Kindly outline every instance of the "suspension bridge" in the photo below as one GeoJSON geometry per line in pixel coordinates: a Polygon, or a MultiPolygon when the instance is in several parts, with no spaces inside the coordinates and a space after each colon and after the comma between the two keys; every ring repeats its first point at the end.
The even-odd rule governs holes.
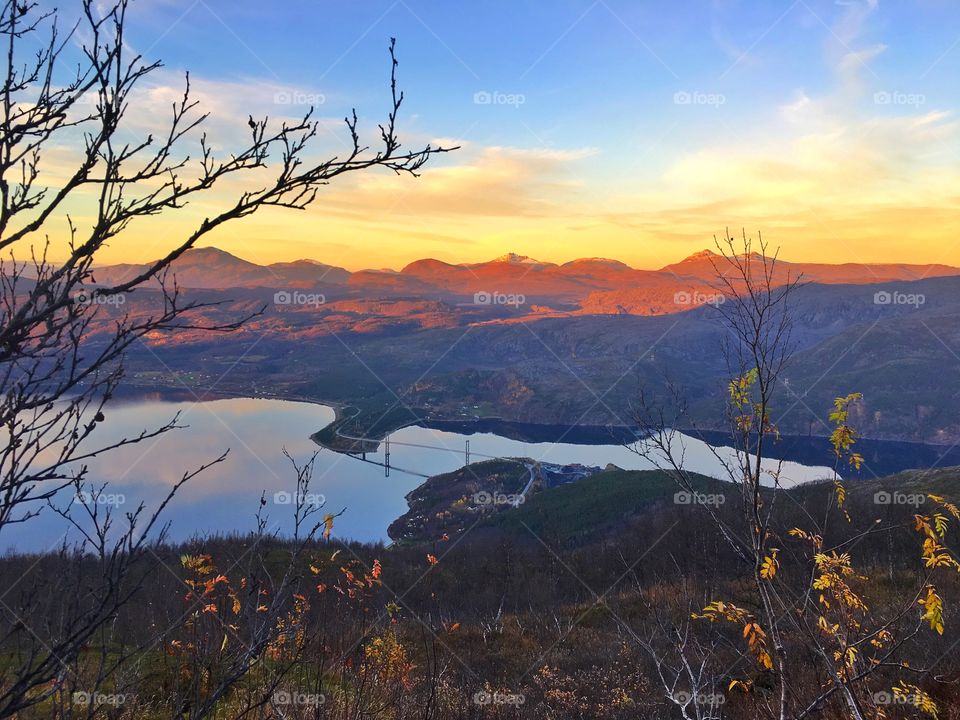
{"type": "Polygon", "coordinates": [[[363,451],[345,453],[361,461],[381,466],[384,470],[385,477],[390,477],[391,469],[419,477],[428,478],[432,476],[417,471],[397,466],[391,463],[391,447],[407,447],[439,451],[458,456],[463,455],[465,466],[471,464],[471,457],[483,459],[504,459],[498,456],[475,452],[471,452],[469,439],[465,439],[463,451],[449,446],[424,444],[391,440],[390,435],[382,440],[372,438],[353,436],[337,432],[338,436],[352,441],[380,444],[384,446],[383,461],[367,458],[368,453],[363,451]]]}

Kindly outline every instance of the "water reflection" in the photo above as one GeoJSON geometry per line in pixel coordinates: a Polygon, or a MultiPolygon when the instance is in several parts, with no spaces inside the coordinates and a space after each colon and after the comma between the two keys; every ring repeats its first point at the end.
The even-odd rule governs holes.
{"type": "MultiPolygon", "coordinates": [[[[283,532],[290,529],[290,506],[281,504],[287,497],[275,494],[294,490],[295,474],[283,451],[304,462],[318,449],[308,436],[334,419],[331,407],[292,401],[241,398],[191,402],[157,399],[130,400],[111,405],[95,436],[98,447],[164,425],[179,411],[179,424],[187,426],[132,446],[122,448],[88,462],[90,482],[110,484],[108,492],[124,501],[119,510],[132,510],[140,501],[153,509],[182,476],[229,450],[228,458],[191,480],[168,507],[171,539],[253,530],[261,496],[265,492],[270,526],[283,532]]],[[[585,445],[523,442],[489,434],[466,435],[411,426],[392,434],[390,478],[380,466],[325,450],[318,454],[311,491],[324,496],[331,511],[347,510],[336,522],[337,535],[367,541],[387,540],[386,527],[407,509],[405,495],[424,480],[395,468],[406,468],[428,476],[461,468],[468,436],[473,462],[486,456],[527,457],[553,463],[614,464],[627,469],[650,467],[642,458],[617,445],[585,445]]],[[[24,551],[44,549],[59,544],[67,528],[64,520],[46,509],[37,519],[4,532],[0,547],[24,551]]],[[[685,443],[688,469],[716,475],[720,470],[718,461],[703,443],[689,438],[685,443]]],[[[782,476],[793,483],[827,476],[829,471],[787,462],[782,476]]],[[[383,445],[379,453],[366,455],[369,460],[383,462],[383,445]]],[[[69,492],[60,501],[70,502],[69,492]]]]}

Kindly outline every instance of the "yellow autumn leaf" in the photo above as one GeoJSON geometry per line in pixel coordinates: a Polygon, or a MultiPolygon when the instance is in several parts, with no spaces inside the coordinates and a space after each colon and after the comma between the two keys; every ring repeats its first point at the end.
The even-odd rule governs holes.
{"type": "Polygon", "coordinates": [[[943,610],[943,602],[933,585],[927,585],[926,590],[926,597],[919,600],[918,604],[922,606],[925,611],[921,617],[922,620],[928,623],[930,628],[942,636],[944,631],[943,610]]]}
{"type": "Polygon", "coordinates": [[[771,554],[763,559],[760,570],[760,574],[763,579],[772,580],[776,574],[779,567],[779,563],[777,557],[778,549],[772,549],[771,554]]]}

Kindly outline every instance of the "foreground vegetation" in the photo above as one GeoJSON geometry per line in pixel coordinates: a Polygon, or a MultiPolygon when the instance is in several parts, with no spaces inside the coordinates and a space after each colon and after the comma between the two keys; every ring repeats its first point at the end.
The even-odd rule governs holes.
{"type": "MultiPolygon", "coordinates": [[[[670,636],[658,637],[660,627],[686,632],[695,614],[717,596],[753,612],[744,564],[726,547],[713,524],[701,522],[702,506],[676,501],[677,488],[667,473],[610,471],[536,495],[460,538],[387,548],[319,539],[302,547],[267,536],[220,538],[152,549],[136,568],[148,578],[142,590],[47,686],[34,690],[44,698],[21,717],[197,717],[208,717],[547,718],[673,718],[681,715],[662,684],[652,650],[667,652],[670,636]],[[225,686],[260,641],[266,645],[233,684],[225,686]]],[[[876,503],[877,493],[896,492],[901,499],[960,492],[960,470],[950,469],[931,474],[915,473],[850,486],[844,502],[853,522],[833,525],[822,539],[829,546],[847,545],[865,581],[850,580],[875,618],[895,613],[916,580],[916,559],[923,551],[923,539],[912,531],[918,505],[876,503]],[[876,520],[903,532],[871,535],[876,520]]],[[[951,649],[957,635],[951,611],[944,613],[944,635],[920,621],[925,609],[913,602],[917,636],[903,642],[903,664],[926,671],[908,677],[910,702],[893,699],[893,689],[905,681],[894,667],[880,670],[891,701],[876,706],[890,717],[914,717],[923,711],[912,699],[921,693],[942,719],[960,717],[960,665],[951,649]]],[[[94,558],[63,553],[33,557],[9,557],[0,561],[3,578],[21,578],[8,586],[3,602],[30,627],[56,636],[67,606],[84,600],[56,592],[62,582],[98,576],[94,558]]],[[[701,621],[712,633],[707,663],[717,684],[698,690],[697,703],[712,703],[712,717],[759,717],[775,683],[774,672],[757,663],[739,628],[701,621]]],[[[779,522],[790,525],[824,513],[836,502],[835,487],[825,484],[768,493],[779,522]]],[[[717,506],[724,519],[736,523],[732,485],[702,478],[701,497],[731,497],[717,506]]],[[[815,692],[827,682],[810,662],[808,672],[790,674],[792,692],[815,692]]],[[[814,570],[814,563],[798,564],[786,547],[780,553],[779,575],[800,578],[814,570]]],[[[4,667],[20,667],[25,651],[8,643],[3,646],[4,667]]],[[[826,701],[816,717],[848,717],[837,698],[826,701]]],[[[937,587],[942,597],[957,597],[960,585],[953,574],[937,587]]],[[[691,686],[681,680],[672,694],[682,699],[691,686]]]]}

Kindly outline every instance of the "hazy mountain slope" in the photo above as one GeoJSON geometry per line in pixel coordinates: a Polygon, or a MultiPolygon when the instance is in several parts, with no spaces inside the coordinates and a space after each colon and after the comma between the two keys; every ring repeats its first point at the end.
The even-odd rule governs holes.
{"type": "MultiPolygon", "coordinates": [[[[306,260],[262,266],[237,257],[225,251],[211,247],[190,249],[173,263],[168,276],[175,276],[178,284],[181,288],[218,289],[240,287],[260,287],[280,289],[293,287],[308,288],[345,283],[351,273],[344,269],[306,260]]],[[[134,277],[150,268],[148,264],[121,264],[96,268],[94,278],[98,283],[109,284],[119,283],[134,277]]]]}
{"type": "MultiPolygon", "coordinates": [[[[960,274],[960,269],[942,264],[874,263],[851,263],[837,264],[794,262],[778,259],[775,265],[775,277],[782,282],[788,277],[796,278],[801,277],[806,282],[829,284],[871,284],[895,281],[906,281],[960,274]]],[[[713,282],[719,269],[724,275],[729,273],[729,263],[721,256],[711,250],[705,250],[694,254],[677,263],[666,265],[659,271],[680,277],[696,278],[713,282]]],[[[761,257],[755,253],[755,258],[761,257]]]]}

